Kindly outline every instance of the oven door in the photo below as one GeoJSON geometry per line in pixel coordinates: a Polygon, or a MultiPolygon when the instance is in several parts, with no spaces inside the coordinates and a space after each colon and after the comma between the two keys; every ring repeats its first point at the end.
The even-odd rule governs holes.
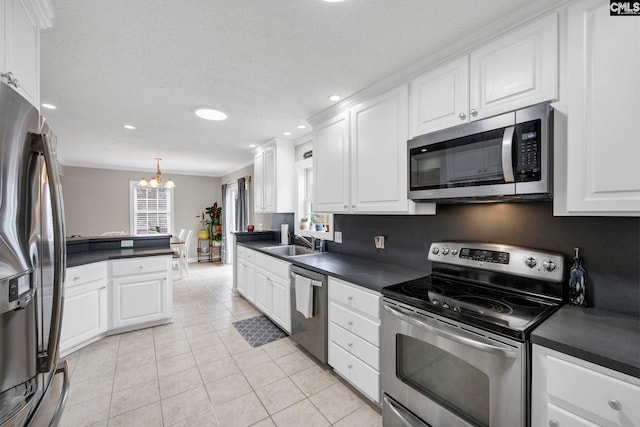
{"type": "MultiPolygon", "coordinates": [[[[429,314],[417,313],[408,306],[384,299],[382,305],[382,330],[381,367],[383,392],[427,424],[433,426],[526,426],[526,348],[523,344],[497,336],[429,314]]],[[[402,416],[402,411],[383,411],[383,416],[388,420],[384,425],[412,425],[411,421],[391,420],[402,416]]]]}

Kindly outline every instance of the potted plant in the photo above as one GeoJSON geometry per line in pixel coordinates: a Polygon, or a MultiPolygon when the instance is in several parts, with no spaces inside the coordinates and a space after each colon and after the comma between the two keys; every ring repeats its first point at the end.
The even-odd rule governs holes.
{"type": "Polygon", "coordinates": [[[211,223],[210,219],[205,216],[205,212],[202,212],[200,216],[195,216],[200,218],[201,228],[198,232],[198,239],[203,240],[208,240],[210,235],[209,231],[210,229],[211,223]]]}
{"type": "Polygon", "coordinates": [[[302,218],[301,221],[300,226],[300,230],[307,230],[308,228],[308,218],[302,218]]]}

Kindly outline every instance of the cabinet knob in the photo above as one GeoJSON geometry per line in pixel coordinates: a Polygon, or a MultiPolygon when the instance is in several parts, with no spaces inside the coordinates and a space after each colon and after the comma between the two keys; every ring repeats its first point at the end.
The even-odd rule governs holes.
{"type": "Polygon", "coordinates": [[[614,399],[612,399],[608,401],[608,406],[612,409],[618,411],[622,409],[620,402],[614,399]]]}
{"type": "Polygon", "coordinates": [[[348,296],[347,298],[350,302],[353,298],[352,296],[348,296]]]}
{"type": "Polygon", "coordinates": [[[459,114],[459,118],[462,120],[465,120],[466,118],[466,114],[464,112],[460,112],[459,114]]]}
{"type": "Polygon", "coordinates": [[[352,364],[348,364],[348,369],[352,369],[353,365],[352,364]]]}
{"type": "Polygon", "coordinates": [[[73,280],[75,281],[80,280],[80,276],[77,276],[73,277],[73,280]]]}
{"type": "Polygon", "coordinates": [[[560,425],[558,421],[554,420],[551,420],[548,422],[549,426],[550,427],[560,427],[560,425]]]}
{"type": "Polygon", "coordinates": [[[344,209],[347,209],[349,207],[346,205],[344,205],[344,209]]]}
{"type": "Polygon", "coordinates": [[[352,341],[351,343],[350,341],[347,345],[349,346],[347,347],[352,347],[353,345],[352,341]]]}
{"type": "Polygon", "coordinates": [[[478,114],[477,110],[473,109],[470,110],[470,114],[472,117],[476,117],[478,114]]]}
{"type": "Polygon", "coordinates": [[[353,322],[354,321],[350,320],[347,322],[350,327],[353,323],[353,322]]]}

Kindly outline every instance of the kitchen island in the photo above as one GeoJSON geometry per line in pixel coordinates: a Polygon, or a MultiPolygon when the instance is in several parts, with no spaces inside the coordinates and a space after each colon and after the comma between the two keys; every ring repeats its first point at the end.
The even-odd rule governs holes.
{"type": "Polygon", "coordinates": [[[60,354],[64,356],[104,337],[105,336],[172,322],[173,305],[172,268],[173,251],[170,246],[170,235],[124,236],[107,236],[77,237],[67,239],[67,269],[65,283],[65,301],[60,346],[60,354]]]}

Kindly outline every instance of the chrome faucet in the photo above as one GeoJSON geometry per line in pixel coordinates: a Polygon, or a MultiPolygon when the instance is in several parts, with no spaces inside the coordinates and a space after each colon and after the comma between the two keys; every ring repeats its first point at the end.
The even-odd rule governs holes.
{"type": "Polygon", "coordinates": [[[311,236],[310,241],[307,237],[299,235],[295,235],[296,238],[301,241],[307,246],[313,250],[317,249],[316,248],[316,238],[311,236]]]}

